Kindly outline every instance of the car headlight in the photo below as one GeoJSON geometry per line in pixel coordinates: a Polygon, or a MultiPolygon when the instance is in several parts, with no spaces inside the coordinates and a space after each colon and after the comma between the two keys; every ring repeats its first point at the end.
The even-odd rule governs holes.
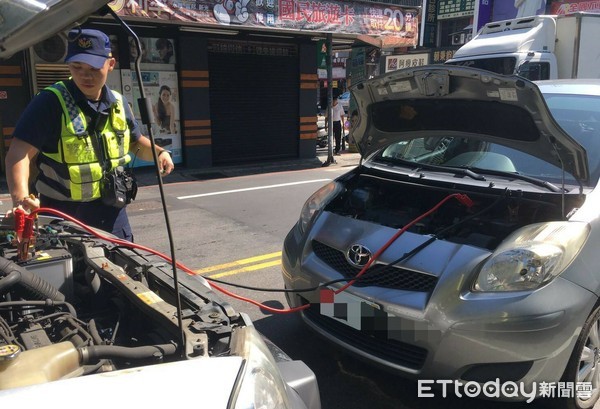
{"type": "Polygon", "coordinates": [[[309,225],[313,220],[314,215],[328,203],[330,199],[339,193],[342,189],[342,185],[335,181],[329,183],[321,188],[308,198],[301,211],[299,222],[299,227],[302,233],[306,231],[309,225]]]}
{"type": "Polygon", "coordinates": [[[578,253],[589,234],[589,224],[577,222],[551,222],[527,226],[515,232],[504,240],[482,267],[473,287],[473,291],[519,291],[536,289],[550,281],[563,272],[578,253]]]}
{"type": "Polygon", "coordinates": [[[233,334],[232,341],[232,354],[243,357],[245,361],[242,374],[238,381],[237,392],[234,397],[233,409],[262,409],[279,408],[286,409],[291,407],[286,391],[286,386],[273,357],[258,331],[251,326],[236,329],[233,334]]]}

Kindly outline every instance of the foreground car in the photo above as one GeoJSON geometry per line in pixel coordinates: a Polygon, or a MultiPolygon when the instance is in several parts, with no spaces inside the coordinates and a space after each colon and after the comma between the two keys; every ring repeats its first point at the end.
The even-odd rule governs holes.
{"type": "MultiPolygon", "coordinates": [[[[539,383],[570,382],[572,397],[564,402],[571,407],[592,407],[599,395],[599,330],[600,256],[597,250],[600,235],[598,178],[600,173],[600,82],[581,82],[575,90],[569,83],[541,85],[556,122],[537,86],[525,80],[462,67],[431,66],[397,71],[353,87],[359,116],[353,119],[352,136],[365,161],[355,169],[322,188],[306,201],[299,220],[284,241],[282,267],[286,288],[302,290],[320,286],[319,290],[288,294],[289,306],[311,305],[302,314],[304,321],[317,332],[349,351],[401,374],[423,380],[467,381],[480,385],[490,382],[521,384],[529,392],[539,383]]],[[[524,393],[503,393],[495,397],[503,399],[525,399],[524,393]]],[[[544,391],[538,386],[534,393],[544,397],[544,391]]]]}
{"type": "MultiPolygon", "coordinates": [[[[183,313],[181,327],[178,322],[176,304],[177,296],[170,264],[150,252],[113,243],[108,238],[98,238],[65,221],[55,221],[46,225],[41,217],[42,226],[30,251],[36,253],[26,261],[17,262],[17,250],[8,241],[1,246],[0,269],[0,402],[6,406],[26,402],[64,406],[65,396],[82,399],[100,394],[117,394],[120,403],[130,402],[148,407],[158,407],[184,390],[191,391],[200,405],[213,408],[275,407],[280,408],[320,408],[320,401],[314,373],[300,361],[293,361],[256,331],[248,317],[238,312],[217,296],[202,277],[179,272],[180,299],[183,313]],[[154,393],[129,393],[140,388],[154,393]]],[[[3,238],[13,234],[10,218],[2,230],[3,238]]]]}
{"type": "MultiPolygon", "coordinates": [[[[314,374],[303,362],[291,360],[285,353],[259,334],[246,314],[235,310],[215,293],[204,278],[187,274],[182,268],[175,277],[171,265],[150,249],[117,241],[105,233],[92,233],[70,222],[40,217],[34,230],[34,218],[30,216],[15,225],[15,218],[0,218],[0,363],[0,405],[4,407],[35,406],[64,407],[108,405],[163,408],[182,402],[193,407],[233,409],[260,408],[320,409],[320,398],[314,374]]],[[[5,58],[85,19],[87,15],[106,4],[109,0],[11,0],[0,5],[0,58],[5,58]]]]}

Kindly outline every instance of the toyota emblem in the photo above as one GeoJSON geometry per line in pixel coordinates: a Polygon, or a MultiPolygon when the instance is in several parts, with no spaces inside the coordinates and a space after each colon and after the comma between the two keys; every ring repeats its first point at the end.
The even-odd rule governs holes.
{"type": "Polygon", "coordinates": [[[346,253],[346,258],[349,263],[354,267],[361,268],[365,266],[370,260],[372,255],[370,250],[364,246],[359,244],[355,244],[350,247],[346,253]]]}

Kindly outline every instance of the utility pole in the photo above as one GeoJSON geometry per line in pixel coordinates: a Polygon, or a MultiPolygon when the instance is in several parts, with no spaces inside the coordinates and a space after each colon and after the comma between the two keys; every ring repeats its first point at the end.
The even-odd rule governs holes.
{"type": "Polygon", "coordinates": [[[332,33],[327,33],[326,41],[327,51],[326,59],[327,67],[327,116],[328,138],[328,156],[326,162],[324,162],[322,166],[328,166],[336,163],[333,154],[333,117],[332,119],[333,101],[332,66],[332,33]]]}

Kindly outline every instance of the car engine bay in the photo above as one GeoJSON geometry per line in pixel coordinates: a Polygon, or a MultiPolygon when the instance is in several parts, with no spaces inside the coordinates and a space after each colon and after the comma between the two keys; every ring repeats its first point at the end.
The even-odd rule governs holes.
{"type": "Polygon", "coordinates": [[[0,230],[4,243],[0,247],[0,390],[36,383],[157,363],[229,354],[231,337],[236,328],[246,325],[244,318],[213,292],[202,277],[183,273],[178,274],[182,315],[180,328],[177,310],[177,299],[171,264],[154,254],[120,245],[94,236],[70,222],[55,220],[38,227],[35,243],[29,247],[30,259],[19,262],[14,244],[14,230],[6,227],[0,230]]]}
{"type": "Polygon", "coordinates": [[[526,192],[521,190],[484,189],[454,184],[416,183],[408,181],[396,180],[375,170],[364,168],[362,173],[355,172],[352,176],[344,181],[345,189],[326,206],[325,210],[341,215],[390,227],[400,229],[431,209],[448,195],[455,193],[466,194],[473,203],[473,207],[467,207],[457,201],[449,201],[410,228],[411,232],[424,235],[431,235],[452,242],[480,247],[493,251],[503,239],[518,228],[534,223],[560,220],[564,219],[562,198],[566,214],[581,206],[585,197],[579,194],[562,195],[558,193],[549,193],[545,194],[526,192]]]}

